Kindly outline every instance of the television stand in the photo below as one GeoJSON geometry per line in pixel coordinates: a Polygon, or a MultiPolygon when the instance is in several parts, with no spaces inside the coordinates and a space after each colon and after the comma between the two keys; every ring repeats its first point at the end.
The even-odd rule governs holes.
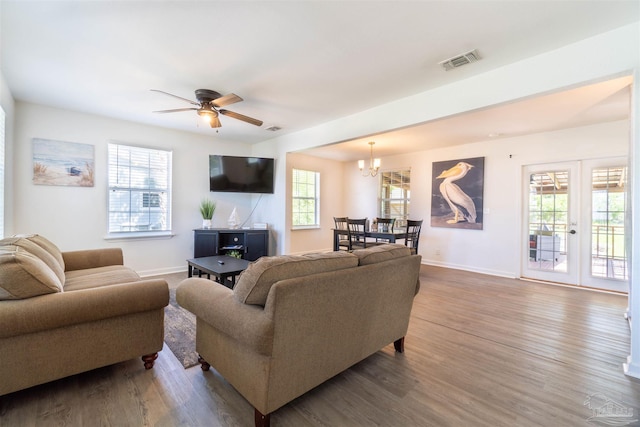
{"type": "Polygon", "coordinates": [[[243,259],[250,261],[254,261],[263,256],[268,256],[269,234],[269,230],[265,229],[194,229],[194,258],[223,255],[238,255],[243,259]]]}

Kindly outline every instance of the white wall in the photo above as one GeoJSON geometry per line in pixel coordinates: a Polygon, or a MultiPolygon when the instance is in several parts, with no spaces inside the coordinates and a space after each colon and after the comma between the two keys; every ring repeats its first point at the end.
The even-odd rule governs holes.
{"type": "MultiPolygon", "coordinates": [[[[627,156],[629,144],[629,120],[596,125],[518,137],[484,141],[472,144],[417,152],[382,158],[382,171],[411,168],[411,196],[410,219],[424,219],[420,250],[424,263],[517,278],[520,272],[521,225],[522,197],[521,193],[522,167],[526,165],[608,157],[627,156]],[[432,162],[485,156],[484,222],[482,231],[430,227],[432,179],[432,162]]],[[[354,162],[339,162],[290,152],[287,156],[287,183],[291,182],[291,168],[298,168],[319,171],[321,175],[321,229],[290,231],[288,254],[331,249],[333,216],[377,217],[379,177],[362,177],[354,162]]],[[[290,185],[286,185],[286,212],[291,210],[290,185]]],[[[291,230],[291,219],[289,215],[286,228],[291,230]]]]}
{"type": "Polygon", "coordinates": [[[342,210],[346,181],[343,177],[343,166],[342,162],[318,158],[298,153],[288,153],[287,158],[287,186],[286,207],[287,211],[291,211],[291,172],[293,168],[298,169],[315,171],[320,173],[320,227],[315,229],[304,229],[292,230],[291,217],[288,218],[287,228],[291,231],[291,244],[288,253],[292,254],[324,250],[332,250],[332,245],[334,221],[333,216],[347,216],[342,210]]]}
{"type": "Polygon", "coordinates": [[[1,72],[0,73],[0,103],[5,113],[5,150],[4,203],[4,227],[5,235],[9,235],[8,231],[12,230],[13,226],[13,209],[11,208],[13,204],[13,170],[14,162],[13,155],[14,147],[13,140],[15,113],[15,103],[11,93],[1,72]]]}
{"type": "MultiPolygon", "coordinates": [[[[640,126],[638,119],[640,112],[640,66],[635,70],[632,94],[631,117],[637,118],[631,122],[630,134],[632,142],[629,150],[630,164],[630,187],[631,195],[629,203],[633,206],[630,221],[632,232],[631,241],[628,245],[631,249],[630,266],[631,264],[630,277],[629,306],[627,312],[631,330],[640,330],[640,272],[638,266],[640,266],[640,141],[640,126]]],[[[624,367],[627,375],[640,379],[640,342],[639,333],[631,335],[630,354],[624,367]]],[[[640,38],[640,29],[637,36],[640,38]]]]}
{"type": "MultiPolygon", "coordinates": [[[[383,171],[411,167],[411,194],[410,219],[424,219],[420,242],[420,251],[424,263],[511,277],[519,277],[520,271],[521,226],[522,198],[522,170],[524,165],[627,155],[629,143],[629,122],[625,120],[616,122],[512,138],[485,141],[477,143],[406,154],[382,159],[383,171]],[[432,181],[432,162],[475,157],[485,157],[484,192],[484,213],[483,230],[471,230],[430,227],[432,181]]],[[[377,215],[377,197],[378,179],[362,177],[353,162],[343,164],[345,180],[344,206],[342,210],[347,216],[372,218],[377,215]]],[[[297,250],[292,238],[292,252],[297,250]]]]}
{"type": "Polygon", "coordinates": [[[193,256],[193,229],[203,225],[198,209],[201,198],[209,197],[218,203],[213,220],[213,227],[226,227],[228,217],[235,206],[242,222],[247,218],[255,202],[251,195],[228,193],[210,193],[208,185],[208,154],[246,155],[250,150],[246,144],[230,143],[216,137],[209,137],[47,107],[18,101],[16,107],[15,152],[13,178],[14,199],[12,208],[15,213],[14,225],[8,233],[38,233],[50,239],[64,251],[115,246],[124,248],[125,263],[144,275],[187,269],[185,259],[193,256]],[[136,145],[173,150],[173,238],[129,241],[105,241],[107,222],[107,144],[110,140],[136,145]],[[41,138],[95,145],[95,179],[94,188],[34,185],[32,181],[32,138],[41,138]]]}

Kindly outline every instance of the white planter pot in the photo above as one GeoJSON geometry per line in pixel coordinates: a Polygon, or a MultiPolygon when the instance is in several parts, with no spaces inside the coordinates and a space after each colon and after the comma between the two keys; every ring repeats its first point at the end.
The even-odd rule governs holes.
{"type": "Polygon", "coordinates": [[[203,219],[202,228],[206,229],[210,229],[212,226],[212,220],[210,219],[203,219]]]}

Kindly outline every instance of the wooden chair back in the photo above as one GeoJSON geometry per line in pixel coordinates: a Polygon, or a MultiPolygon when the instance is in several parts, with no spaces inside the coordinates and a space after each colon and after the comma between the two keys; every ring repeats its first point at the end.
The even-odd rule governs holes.
{"type": "Polygon", "coordinates": [[[411,248],[411,252],[414,254],[418,254],[419,240],[423,220],[407,220],[406,237],[405,241],[405,245],[411,248]]]}
{"type": "Polygon", "coordinates": [[[342,229],[347,230],[348,226],[347,225],[347,217],[334,217],[335,228],[338,229],[342,229]]]}
{"type": "Polygon", "coordinates": [[[394,222],[395,224],[395,218],[382,218],[378,217],[376,218],[377,226],[377,230],[383,232],[393,232],[394,222]]]}
{"type": "Polygon", "coordinates": [[[353,249],[366,248],[366,244],[367,244],[365,236],[366,227],[367,219],[354,219],[348,218],[347,222],[349,233],[349,237],[350,249],[353,250],[353,249]]]}
{"type": "Polygon", "coordinates": [[[344,233],[340,233],[338,244],[338,250],[347,250],[347,251],[351,249],[349,240],[348,236],[348,232],[347,217],[334,217],[335,229],[338,230],[344,230],[344,233]]]}

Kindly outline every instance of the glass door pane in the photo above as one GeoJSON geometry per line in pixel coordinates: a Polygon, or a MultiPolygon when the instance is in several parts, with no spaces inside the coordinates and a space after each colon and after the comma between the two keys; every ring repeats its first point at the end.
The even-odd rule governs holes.
{"type": "Polygon", "coordinates": [[[569,176],[569,170],[558,170],[552,171],[537,172],[529,174],[529,199],[528,210],[529,214],[528,227],[529,232],[528,247],[529,258],[528,265],[529,269],[546,271],[567,272],[567,234],[569,230],[569,196],[568,192],[569,176]]]}
{"type": "Polygon", "coordinates": [[[622,166],[592,168],[591,181],[592,208],[591,229],[591,275],[596,278],[601,278],[623,280],[628,280],[628,271],[625,247],[626,174],[627,168],[622,166]]]}

